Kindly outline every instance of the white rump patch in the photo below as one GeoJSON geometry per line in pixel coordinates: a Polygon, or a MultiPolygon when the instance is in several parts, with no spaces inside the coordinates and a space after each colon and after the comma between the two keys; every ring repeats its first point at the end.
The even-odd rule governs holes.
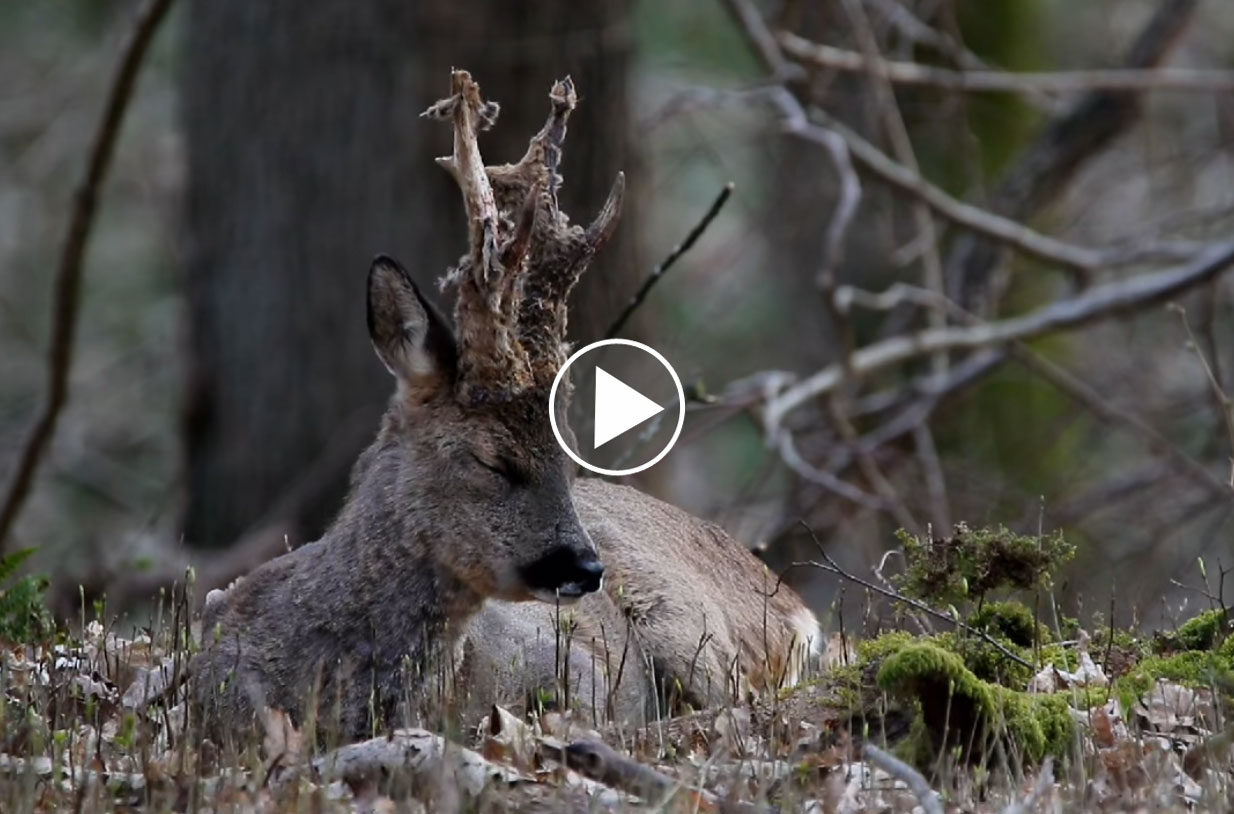
{"type": "Polygon", "coordinates": [[[793,639],[793,651],[790,655],[785,680],[786,686],[794,686],[811,674],[826,646],[819,621],[813,612],[803,606],[790,616],[789,624],[793,639]]]}

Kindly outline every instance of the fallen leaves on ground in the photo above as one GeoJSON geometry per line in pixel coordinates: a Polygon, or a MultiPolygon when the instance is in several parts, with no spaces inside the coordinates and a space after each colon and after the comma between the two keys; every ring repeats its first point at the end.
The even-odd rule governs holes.
{"type": "MultiPolygon", "coordinates": [[[[467,748],[423,729],[399,729],[368,741],[326,749],[313,746],[282,710],[264,710],[260,737],[240,752],[185,738],[188,711],[180,687],[186,655],[146,634],[124,639],[92,622],[81,640],[44,647],[3,647],[4,714],[0,722],[0,809],[5,811],[106,810],[135,807],[148,810],[313,811],[525,811],[812,812],[909,811],[920,805],[908,782],[860,759],[860,744],[871,732],[850,732],[855,710],[846,710],[825,677],[779,697],[710,710],[637,728],[593,727],[581,717],[551,711],[527,721],[495,705],[467,748]]],[[[1068,798],[1111,810],[1140,801],[1192,809],[1231,791],[1229,735],[1217,728],[1218,711],[1211,692],[1160,680],[1127,711],[1113,695],[1089,708],[1079,701],[1110,683],[1082,646],[1070,670],[1047,665],[1033,682],[1037,690],[1074,693],[1073,716],[1080,725],[1082,764],[1057,782],[1026,767],[1018,779],[932,778],[948,800],[966,799],[958,811],[999,811],[1029,799],[1057,811],[1068,798]]]]}

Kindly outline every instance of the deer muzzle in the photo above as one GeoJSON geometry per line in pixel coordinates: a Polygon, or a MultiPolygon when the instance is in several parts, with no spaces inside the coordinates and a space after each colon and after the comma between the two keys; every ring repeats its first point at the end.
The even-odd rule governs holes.
{"type": "Polygon", "coordinates": [[[603,583],[604,567],[593,550],[566,546],[558,546],[542,557],[520,568],[520,575],[536,599],[547,602],[572,602],[586,594],[599,590],[603,583]]]}

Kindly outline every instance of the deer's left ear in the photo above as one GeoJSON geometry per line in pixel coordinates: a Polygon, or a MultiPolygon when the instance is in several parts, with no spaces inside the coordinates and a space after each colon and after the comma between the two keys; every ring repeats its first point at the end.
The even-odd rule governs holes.
{"type": "Polygon", "coordinates": [[[368,278],[367,307],[367,320],[370,337],[378,357],[404,388],[419,401],[425,401],[450,389],[457,373],[458,351],[451,329],[445,320],[421,294],[408,273],[397,261],[387,255],[378,255],[372,262],[368,278]]]}

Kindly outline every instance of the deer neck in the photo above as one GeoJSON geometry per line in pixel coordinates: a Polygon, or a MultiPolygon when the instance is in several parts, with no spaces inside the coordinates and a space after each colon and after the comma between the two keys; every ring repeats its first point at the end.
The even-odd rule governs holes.
{"type": "Polygon", "coordinates": [[[323,555],[332,561],[323,573],[346,574],[346,584],[336,610],[357,617],[356,623],[369,626],[377,660],[410,658],[417,662],[443,647],[451,646],[455,634],[481,606],[483,600],[432,557],[430,542],[437,530],[428,513],[416,510],[414,495],[405,500],[392,501],[390,495],[403,493],[398,487],[404,477],[405,453],[383,448],[380,438],[362,457],[353,475],[351,494],[336,523],[322,540],[323,555]]]}

